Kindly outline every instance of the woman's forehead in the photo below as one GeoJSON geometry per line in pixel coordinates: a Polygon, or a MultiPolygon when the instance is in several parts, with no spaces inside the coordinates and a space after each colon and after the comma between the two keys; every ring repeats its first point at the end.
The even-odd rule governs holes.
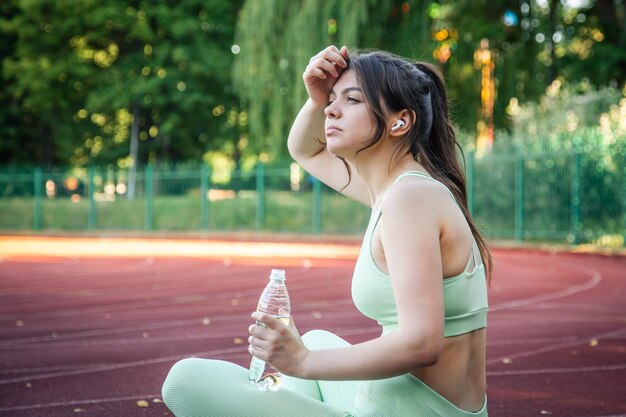
{"type": "Polygon", "coordinates": [[[348,70],[341,73],[338,79],[333,88],[333,90],[337,93],[347,88],[354,87],[358,87],[358,85],[355,73],[351,70],[348,70]]]}

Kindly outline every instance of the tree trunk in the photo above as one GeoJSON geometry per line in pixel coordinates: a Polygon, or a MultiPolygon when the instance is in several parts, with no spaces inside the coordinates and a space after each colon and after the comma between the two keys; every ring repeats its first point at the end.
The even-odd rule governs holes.
{"type": "Polygon", "coordinates": [[[549,38],[550,54],[550,64],[548,69],[547,84],[548,86],[555,80],[556,76],[556,60],[554,34],[555,36],[557,21],[557,8],[559,4],[560,0],[552,0],[550,5],[549,18],[549,32],[550,40],[549,38]]]}
{"type": "Polygon", "coordinates": [[[128,200],[131,201],[135,199],[136,189],[136,171],[138,163],[139,128],[139,118],[140,114],[139,107],[136,103],[132,103],[132,115],[133,113],[130,140],[130,153],[131,163],[129,167],[127,195],[128,200]]]}
{"type": "Polygon", "coordinates": [[[54,142],[53,133],[50,125],[51,124],[44,120],[42,122],[42,128],[43,144],[41,156],[41,163],[47,167],[51,167],[53,163],[54,159],[54,142]]]}

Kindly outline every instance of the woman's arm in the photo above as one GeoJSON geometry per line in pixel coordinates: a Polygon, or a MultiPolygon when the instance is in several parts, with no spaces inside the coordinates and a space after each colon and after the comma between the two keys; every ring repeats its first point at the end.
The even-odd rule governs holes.
{"type": "Polygon", "coordinates": [[[444,324],[441,256],[439,244],[440,226],[438,203],[447,204],[446,196],[439,189],[431,199],[430,192],[425,199],[421,184],[406,182],[393,187],[383,201],[383,216],[380,222],[382,240],[398,313],[399,325],[397,330],[374,340],[339,349],[319,350],[307,350],[293,331],[270,317],[257,317],[270,328],[252,326],[253,342],[250,352],[269,362],[284,373],[305,379],[346,380],[379,379],[401,374],[436,363],[443,347],[443,328],[444,324]]]}
{"type": "Polygon", "coordinates": [[[303,75],[304,84],[310,97],[299,112],[290,131],[287,144],[291,156],[308,172],[332,188],[355,200],[367,205],[371,205],[368,192],[363,181],[358,175],[355,168],[351,166],[352,176],[350,180],[344,163],[327,150],[325,142],[325,118],[324,109],[329,99],[330,90],[346,66],[347,50],[344,46],[340,51],[335,46],[330,46],[312,58],[303,75]]]}

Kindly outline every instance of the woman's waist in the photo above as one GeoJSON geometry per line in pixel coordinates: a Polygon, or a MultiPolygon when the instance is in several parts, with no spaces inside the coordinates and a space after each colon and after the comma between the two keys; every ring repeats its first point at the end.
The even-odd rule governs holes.
{"type": "Polygon", "coordinates": [[[443,348],[438,361],[433,366],[419,368],[409,372],[411,376],[419,380],[460,409],[476,411],[480,409],[484,401],[486,386],[485,329],[481,329],[457,336],[445,338],[443,348]]]}

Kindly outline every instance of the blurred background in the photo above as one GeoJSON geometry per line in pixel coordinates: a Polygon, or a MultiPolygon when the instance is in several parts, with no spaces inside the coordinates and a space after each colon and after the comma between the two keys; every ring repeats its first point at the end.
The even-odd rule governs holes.
{"type": "Polygon", "coordinates": [[[626,6],[623,0],[409,0],[148,0],[5,0],[0,5],[0,228],[1,232],[110,231],[251,231],[320,234],[360,234],[367,222],[369,210],[337,195],[304,172],[289,157],[285,144],[292,120],[307,97],[300,77],[310,57],[329,44],[381,49],[439,65],[446,79],[452,113],[467,172],[470,210],[489,238],[623,248],[626,226],[626,6]]]}

